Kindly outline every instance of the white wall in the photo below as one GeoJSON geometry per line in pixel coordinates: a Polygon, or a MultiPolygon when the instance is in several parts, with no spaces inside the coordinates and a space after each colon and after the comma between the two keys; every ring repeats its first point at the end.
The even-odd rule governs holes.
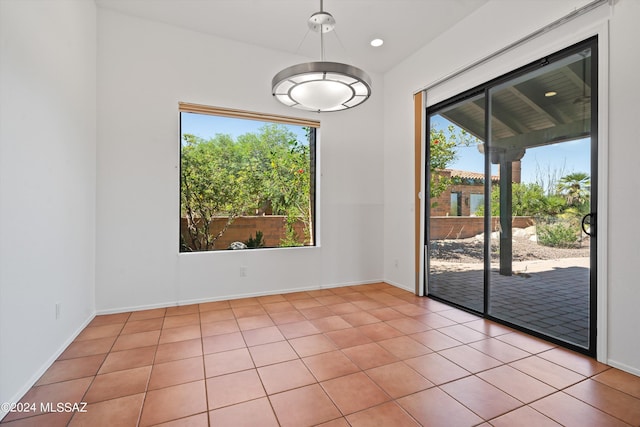
{"type": "Polygon", "coordinates": [[[96,99],[96,11],[93,1],[58,0],[54,3],[45,1],[0,1],[0,344],[0,402],[14,402],[21,397],[94,314],[95,193],[96,99]],[[61,303],[60,319],[56,320],[55,303],[61,303]]]}
{"type": "Polygon", "coordinates": [[[270,93],[270,78],[286,66],[310,60],[127,16],[111,11],[98,9],[98,99],[96,305],[99,312],[118,311],[145,307],[321,287],[381,280],[383,235],[382,79],[373,75],[374,93],[369,101],[358,108],[337,114],[316,115],[286,108],[273,99],[270,93]],[[178,254],[179,186],[179,101],[255,111],[321,119],[320,155],[321,165],[320,221],[319,226],[321,247],[189,254],[178,254]],[[247,277],[240,277],[240,266],[248,266],[247,277]]]}
{"type": "MultiPolygon", "coordinates": [[[[385,156],[385,233],[384,276],[386,281],[410,288],[414,286],[413,243],[413,107],[412,94],[445,76],[542,28],[577,8],[590,2],[586,0],[545,1],[525,0],[514,2],[492,0],[473,14],[385,75],[385,103],[384,108],[385,130],[384,152],[385,156]],[[396,259],[400,260],[399,268],[393,265],[396,259]]],[[[610,61],[609,138],[602,143],[608,144],[608,152],[600,155],[609,158],[607,188],[603,189],[609,198],[608,215],[609,234],[598,238],[609,248],[609,258],[601,260],[600,269],[608,268],[608,278],[608,316],[604,323],[608,325],[607,362],[640,375],[640,343],[636,338],[640,323],[640,291],[633,266],[637,263],[639,250],[632,235],[637,235],[634,218],[639,206],[638,198],[632,196],[638,187],[638,177],[630,173],[640,152],[635,123],[638,114],[637,99],[640,87],[636,74],[640,62],[637,50],[630,47],[630,41],[640,39],[640,31],[634,23],[640,18],[640,3],[635,0],[619,0],[613,9],[610,19],[611,37],[610,61]]],[[[458,78],[428,93],[428,104],[447,98],[529,62],[601,31],[605,40],[610,9],[605,5],[555,31],[458,78]]]]}
{"type": "Polygon", "coordinates": [[[640,256],[638,222],[637,215],[640,211],[638,161],[640,150],[638,127],[640,88],[638,73],[640,69],[640,50],[630,47],[630,41],[640,40],[640,2],[633,0],[621,0],[613,9],[610,34],[610,110],[609,135],[610,139],[609,156],[610,171],[609,178],[609,279],[608,312],[609,360],[620,367],[640,375],[640,342],[638,338],[640,329],[640,288],[638,276],[638,263],[640,256]]]}

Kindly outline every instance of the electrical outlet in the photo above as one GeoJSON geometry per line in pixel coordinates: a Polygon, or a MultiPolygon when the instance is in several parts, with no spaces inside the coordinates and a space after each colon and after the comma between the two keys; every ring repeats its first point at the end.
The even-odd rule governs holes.
{"type": "Polygon", "coordinates": [[[247,275],[247,270],[248,270],[247,266],[240,266],[240,277],[246,277],[247,275]]]}
{"type": "Polygon", "coordinates": [[[397,268],[399,267],[399,263],[398,259],[395,259],[394,262],[394,267],[397,268]]]}

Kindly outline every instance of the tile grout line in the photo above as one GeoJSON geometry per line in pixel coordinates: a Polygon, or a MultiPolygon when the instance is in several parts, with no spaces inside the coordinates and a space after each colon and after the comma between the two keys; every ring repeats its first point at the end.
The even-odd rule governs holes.
{"type": "MultiPolygon", "coordinates": [[[[351,347],[346,347],[342,348],[338,347],[333,350],[328,350],[308,356],[309,357],[334,351],[338,351],[355,365],[358,369],[357,373],[364,373],[367,378],[380,390],[384,393],[388,400],[384,402],[371,406],[355,412],[353,414],[370,410],[371,409],[392,402],[398,406],[415,421],[415,417],[406,411],[402,406],[398,404],[398,400],[424,391],[429,389],[436,388],[450,397],[487,422],[489,421],[472,410],[466,405],[441,388],[441,386],[466,378],[475,377],[485,383],[523,404],[516,408],[489,419],[494,419],[500,417],[524,407],[528,407],[547,418],[552,419],[548,416],[538,411],[530,405],[555,394],[562,393],[584,404],[597,411],[621,421],[618,417],[587,402],[566,392],[569,389],[577,385],[591,380],[595,381],[600,385],[617,392],[623,393],[633,399],[639,399],[638,397],[628,393],[618,388],[613,387],[607,383],[601,382],[594,378],[605,372],[612,370],[612,367],[604,365],[604,369],[591,371],[587,375],[580,372],[562,364],[562,360],[552,360],[541,356],[544,354],[561,348],[556,346],[531,353],[529,350],[525,350],[508,342],[502,341],[498,337],[518,332],[517,331],[507,332],[493,336],[485,332],[480,331],[465,324],[481,319],[459,321],[442,316],[455,322],[454,326],[459,325],[468,328],[485,336],[486,337],[479,340],[463,342],[457,345],[436,351],[411,336],[417,334],[414,332],[406,332],[397,330],[402,334],[395,338],[406,337],[428,349],[431,353],[425,354],[436,354],[468,372],[468,370],[451,359],[440,353],[452,349],[466,347],[476,351],[499,362],[499,365],[480,370],[476,372],[471,372],[467,375],[440,384],[436,384],[426,389],[417,391],[398,398],[394,398],[373,379],[366,370],[360,366],[350,357],[343,350],[351,347]],[[507,366],[520,372],[526,376],[541,382],[553,388],[555,391],[535,399],[530,402],[526,403],[517,398],[504,390],[482,378],[478,374],[504,366],[507,366]],[[541,379],[513,366],[511,364],[534,357],[580,376],[582,378],[577,381],[560,388],[554,386],[541,379]],[[527,355],[507,362],[496,358],[489,353],[471,346],[481,341],[489,340],[490,339],[495,339],[499,341],[503,344],[525,352],[527,355]]],[[[242,330],[237,317],[230,304],[228,304],[234,317],[234,321],[244,344],[243,348],[247,349],[253,365],[249,370],[254,370],[259,378],[261,386],[265,395],[269,402],[271,411],[280,425],[281,423],[271,401],[270,396],[316,384],[320,386],[326,396],[339,410],[342,416],[335,419],[343,418],[346,420],[347,415],[343,414],[337,404],[327,392],[322,384],[305,363],[304,359],[291,343],[291,340],[316,335],[320,335],[331,341],[332,343],[337,344],[326,333],[334,330],[325,331],[317,328],[318,331],[309,335],[303,335],[299,337],[287,338],[280,330],[280,326],[290,323],[297,323],[295,322],[290,322],[278,324],[272,315],[277,312],[272,313],[268,311],[266,305],[285,301],[260,300],[260,298],[256,298],[256,304],[242,305],[236,307],[253,306],[258,306],[265,311],[273,326],[282,334],[284,339],[276,342],[286,342],[288,346],[292,349],[297,358],[292,360],[299,360],[311,374],[315,381],[314,383],[296,387],[281,391],[277,393],[268,394],[262,377],[259,373],[254,358],[253,354],[249,351],[250,347],[244,333],[250,330],[264,329],[264,327],[242,330]]],[[[378,299],[384,295],[377,295],[381,293],[389,294],[376,288],[372,288],[368,291],[352,291],[361,295],[362,299],[355,300],[344,299],[346,303],[350,303],[358,307],[357,311],[371,315],[370,311],[384,308],[388,308],[393,310],[393,306],[387,304],[388,299],[378,299]],[[383,305],[380,307],[372,307],[364,303],[368,300],[374,301],[383,305]],[[364,301],[361,305],[369,308],[363,308],[359,305],[353,302],[364,301]],[[367,296],[366,293],[370,293],[374,295],[367,296]]],[[[85,377],[65,379],[55,381],[50,384],[55,384],[67,381],[91,377],[91,380],[83,394],[84,399],[98,377],[100,371],[105,365],[109,356],[120,351],[132,350],[128,349],[112,351],[121,336],[131,335],[122,333],[131,321],[133,312],[129,312],[108,350],[104,355],[104,358],[97,369],[95,375],[85,377]]],[[[168,314],[166,309],[160,328],[158,338],[157,338],[148,376],[146,380],[145,389],[142,403],[138,414],[137,425],[140,425],[144,408],[149,390],[150,383],[156,366],[161,363],[156,363],[162,335],[163,331],[170,328],[164,328],[167,317],[181,316],[181,313],[168,314]]],[[[203,330],[202,313],[199,309],[200,304],[194,304],[197,308],[198,327],[200,335],[200,349],[202,353],[201,359],[204,376],[203,380],[205,391],[204,395],[208,422],[211,424],[210,414],[214,410],[209,410],[206,365],[205,360],[207,355],[205,354],[203,330]]],[[[336,316],[345,319],[340,315],[333,311],[329,306],[333,304],[327,301],[331,301],[324,297],[332,296],[325,293],[315,294],[307,293],[309,299],[311,299],[320,304],[317,308],[325,308],[336,316]],[[318,300],[318,298],[325,298],[325,300],[318,300]]],[[[393,363],[403,363],[422,378],[430,381],[411,366],[406,364],[405,361],[412,358],[400,358],[378,343],[392,338],[379,339],[377,340],[369,338],[372,344],[377,344],[378,346],[394,356],[397,360],[393,362],[383,364],[377,367],[386,366],[393,363]]],[[[455,340],[456,339],[439,330],[448,327],[444,326],[435,328],[415,318],[421,315],[414,316],[399,311],[403,319],[410,319],[424,324],[431,329],[422,332],[433,331],[443,333],[450,338],[455,340]]],[[[424,309],[427,312],[422,315],[431,314],[438,314],[438,312],[430,310],[423,305],[416,302],[409,301],[406,297],[404,304],[424,309]]],[[[323,316],[315,318],[309,318],[301,310],[291,303],[292,300],[284,299],[290,303],[295,311],[301,313],[305,320],[313,325],[312,320],[325,318],[328,316],[323,316]]],[[[261,398],[250,399],[246,401],[229,404],[224,408],[247,402],[260,399],[261,398]]],[[[70,360],[91,357],[95,355],[86,355],[84,356],[78,356],[62,360],[70,360]]],[[[373,324],[381,323],[393,328],[388,322],[374,316],[379,320],[373,324]]],[[[359,331],[358,328],[367,324],[356,326],[350,323],[351,327],[345,330],[350,330],[359,331]]],[[[352,375],[353,373],[341,375],[337,377],[325,380],[325,382],[335,379],[352,375]]],[[[112,323],[105,323],[104,325],[100,324],[92,327],[90,323],[85,329],[93,327],[97,327],[110,325],[112,323]]],[[[451,311],[450,315],[457,312],[453,308],[439,311],[451,311]]],[[[67,425],[71,424],[73,419],[78,414],[75,414],[68,420],[67,425]]],[[[176,419],[187,418],[201,413],[184,416],[176,419]]],[[[264,366],[270,366],[284,362],[274,362],[264,366]]],[[[40,414],[34,414],[34,416],[45,415],[48,413],[42,413],[40,414]]],[[[171,387],[172,386],[164,386],[159,389],[171,387]]],[[[118,398],[103,400],[105,401],[113,400],[118,398]]],[[[182,327],[183,325],[173,327],[173,328],[182,327]]],[[[122,371],[122,369],[114,371],[115,372],[122,371]]],[[[350,293],[350,292],[340,294],[343,295],[350,293]]],[[[340,297],[337,293],[333,295],[340,297]]],[[[125,395],[117,398],[129,396],[125,395]]],[[[189,315],[188,312],[183,315],[189,315]]],[[[99,340],[104,338],[95,338],[99,340]]],[[[221,310],[215,309],[210,311],[221,310]]],[[[140,319],[143,320],[151,320],[149,319],[140,319]]],[[[104,401],[102,401],[93,403],[99,403],[104,401]]],[[[136,349],[136,346],[131,349],[136,349]]],[[[375,366],[369,369],[376,368],[375,366]]],[[[222,334],[215,334],[214,336],[222,334]]],[[[177,359],[180,360],[187,358],[177,359]]],[[[281,294],[279,296],[283,298],[281,294]]]]}
{"type": "Polygon", "coordinates": [[[198,305],[200,339],[199,341],[202,354],[201,358],[202,362],[203,382],[205,390],[205,398],[206,410],[207,422],[210,427],[211,423],[211,412],[209,408],[209,390],[207,384],[207,378],[205,358],[206,357],[204,349],[204,338],[202,327],[202,319],[200,313],[200,305],[198,305]]]}

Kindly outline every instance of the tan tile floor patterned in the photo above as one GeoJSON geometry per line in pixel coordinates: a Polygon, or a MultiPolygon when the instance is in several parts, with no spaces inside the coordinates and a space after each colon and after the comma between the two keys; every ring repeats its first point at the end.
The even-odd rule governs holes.
{"type": "Polygon", "coordinates": [[[418,298],[408,292],[383,283],[374,284],[97,316],[22,399],[23,403],[58,402],[87,402],[86,412],[9,413],[2,422],[2,427],[37,426],[119,426],[261,426],[496,426],[640,426],[640,378],[548,343],[427,298],[418,298]]]}

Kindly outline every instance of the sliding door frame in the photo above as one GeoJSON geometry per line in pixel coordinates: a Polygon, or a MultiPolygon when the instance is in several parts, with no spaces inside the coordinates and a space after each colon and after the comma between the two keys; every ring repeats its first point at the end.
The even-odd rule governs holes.
{"type": "MultiPolygon", "coordinates": [[[[548,55],[542,61],[552,61],[558,57],[564,57],[575,50],[587,47],[592,48],[592,77],[594,84],[592,92],[595,101],[591,106],[591,175],[594,171],[598,174],[592,177],[595,184],[591,210],[597,212],[597,244],[591,248],[589,289],[590,299],[589,307],[590,315],[589,347],[587,349],[537,333],[493,317],[489,313],[490,291],[489,277],[490,271],[490,259],[485,255],[489,253],[491,241],[486,238],[484,244],[484,307],[483,314],[454,303],[457,307],[480,314],[486,318],[500,322],[589,355],[597,358],[602,361],[606,361],[606,330],[601,326],[606,324],[606,263],[602,262],[606,259],[606,241],[602,237],[606,236],[606,182],[600,181],[600,177],[606,176],[607,153],[605,132],[608,121],[605,85],[608,77],[602,64],[608,64],[607,37],[603,37],[601,30],[590,37],[548,55]]],[[[428,157],[429,119],[431,113],[447,105],[452,105],[479,94],[485,94],[485,132],[488,140],[491,113],[490,109],[489,88],[531,71],[535,65],[542,65],[538,60],[446,100],[427,107],[428,103],[421,100],[424,105],[422,120],[426,125],[422,130],[424,145],[422,168],[422,192],[421,209],[415,209],[423,212],[424,224],[420,225],[420,235],[424,242],[421,246],[423,259],[419,260],[422,272],[420,281],[424,283],[417,295],[429,295],[429,264],[428,249],[430,221],[428,203],[429,169],[426,161],[428,157]]],[[[491,176],[491,161],[485,157],[485,177],[491,176]]],[[[491,229],[491,217],[485,214],[484,223],[485,231],[491,229]]],[[[485,195],[490,194],[490,180],[485,179],[485,195]]],[[[490,212],[490,197],[485,197],[485,212],[490,212]]],[[[424,91],[421,95],[426,97],[428,92],[424,91]]]]}

